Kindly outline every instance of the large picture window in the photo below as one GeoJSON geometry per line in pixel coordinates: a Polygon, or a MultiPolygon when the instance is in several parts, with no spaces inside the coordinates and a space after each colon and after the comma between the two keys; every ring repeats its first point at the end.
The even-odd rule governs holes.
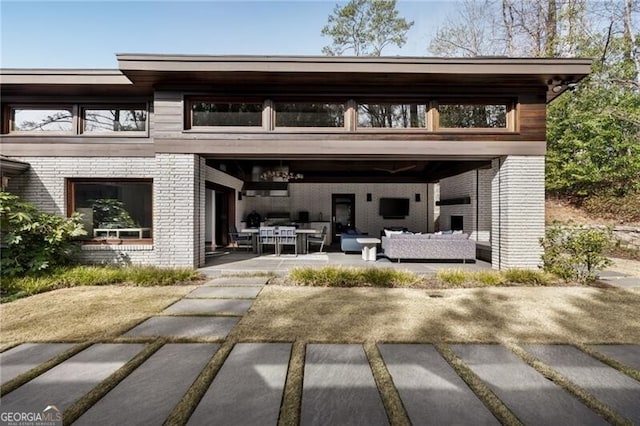
{"type": "Polygon", "coordinates": [[[344,116],[345,110],[344,104],[340,103],[275,103],[275,127],[309,127],[332,128],[344,128],[345,124],[344,116]]]}
{"type": "Polygon", "coordinates": [[[202,101],[195,101],[190,104],[191,108],[191,127],[215,127],[219,126],[232,127],[258,127],[262,126],[262,117],[263,103],[233,103],[202,101]]]}
{"type": "Polygon", "coordinates": [[[10,118],[10,132],[46,132],[69,133],[75,132],[73,116],[73,111],[71,107],[32,107],[12,107],[10,118]]]}
{"type": "Polygon", "coordinates": [[[364,104],[359,104],[357,111],[358,127],[363,128],[398,128],[402,129],[409,128],[426,128],[426,118],[427,106],[424,104],[402,104],[380,103],[368,103],[364,104]]]}
{"type": "Polygon", "coordinates": [[[477,129],[506,129],[508,126],[508,105],[504,104],[459,104],[447,103],[438,105],[438,127],[446,129],[460,129],[464,128],[477,129]]]}
{"type": "Polygon", "coordinates": [[[83,109],[83,133],[102,133],[125,132],[142,132],[146,131],[147,121],[147,112],[145,107],[141,106],[133,106],[129,107],[89,107],[83,109]]]}
{"type": "Polygon", "coordinates": [[[152,238],[152,181],[144,179],[102,180],[103,179],[94,180],[74,179],[69,182],[69,211],[82,214],[88,239],[99,240],[118,240],[125,241],[146,240],[152,238]]]}

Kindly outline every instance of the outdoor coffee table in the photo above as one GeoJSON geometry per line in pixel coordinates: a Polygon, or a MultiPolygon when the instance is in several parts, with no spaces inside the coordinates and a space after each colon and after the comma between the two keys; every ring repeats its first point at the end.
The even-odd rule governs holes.
{"type": "Polygon", "coordinates": [[[377,244],[381,242],[381,240],[377,238],[364,237],[362,238],[356,238],[357,243],[362,244],[362,259],[366,261],[376,261],[377,255],[377,244]]]}

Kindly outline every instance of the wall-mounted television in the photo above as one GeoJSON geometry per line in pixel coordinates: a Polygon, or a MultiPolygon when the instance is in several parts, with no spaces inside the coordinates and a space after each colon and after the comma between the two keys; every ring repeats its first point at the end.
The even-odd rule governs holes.
{"type": "Polygon", "coordinates": [[[409,198],[380,198],[379,203],[379,213],[383,218],[388,219],[393,219],[404,218],[409,215],[409,198]]]}

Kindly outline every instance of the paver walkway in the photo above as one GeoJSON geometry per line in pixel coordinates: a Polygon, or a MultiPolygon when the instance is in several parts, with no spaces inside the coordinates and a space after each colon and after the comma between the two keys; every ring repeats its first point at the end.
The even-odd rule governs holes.
{"type": "MultiPolygon", "coordinates": [[[[377,386],[384,381],[379,369],[374,370],[362,344],[307,344],[303,358],[293,358],[292,343],[238,343],[217,355],[220,343],[201,343],[212,337],[223,339],[241,316],[229,316],[229,306],[243,306],[235,315],[242,315],[267,281],[263,278],[222,278],[209,281],[175,304],[126,333],[128,337],[152,336],[194,338],[197,343],[166,343],[134,369],[131,363],[124,378],[108,392],[103,390],[100,398],[79,417],[76,424],[120,424],[161,425],[184,402],[183,396],[197,393],[187,401],[188,424],[276,425],[281,415],[293,415],[302,425],[349,424],[386,425],[390,423],[389,392],[380,392],[377,386]],[[302,391],[294,405],[285,395],[302,391]],[[222,365],[213,363],[218,355],[226,356],[222,365]],[[200,391],[192,386],[208,377],[200,391]]],[[[400,408],[413,424],[499,424],[489,402],[471,389],[433,345],[384,343],[377,345],[389,378],[401,402],[400,408]]],[[[602,416],[582,403],[574,394],[548,379],[507,348],[496,344],[459,344],[449,346],[459,358],[500,400],[522,423],[528,425],[551,424],[608,424],[602,416]]],[[[145,349],[145,343],[104,343],[91,345],[1,397],[0,412],[13,412],[20,410],[41,411],[53,405],[62,412],[77,403],[82,397],[122,372],[121,368],[145,349]]],[[[521,345],[524,349],[611,409],[621,419],[640,425],[640,382],[569,345],[521,345]]],[[[22,344],[1,354],[3,384],[20,384],[33,368],[74,349],[72,344],[22,344]]],[[[637,378],[640,373],[640,345],[594,345],[589,348],[634,370],[637,378]]]]}

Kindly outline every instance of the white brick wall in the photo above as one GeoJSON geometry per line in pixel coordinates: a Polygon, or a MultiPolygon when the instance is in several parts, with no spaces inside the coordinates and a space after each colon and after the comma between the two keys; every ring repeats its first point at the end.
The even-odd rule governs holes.
{"type": "Polygon", "coordinates": [[[204,264],[204,212],[205,170],[204,159],[192,154],[157,154],[155,158],[115,157],[95,157],[85,158],[63,157],[24,157],[19,159],[32,165],[26,173],[11,179],[9,189],[49,213],[66,215],[66,178],[153,178],[154,220],[153,245],[84,245],[80,258],[83,262],[102,263],[127,259],[136,264],[157,264],[163,266],[198,266],[204,264]]]}
{"type": "Polygon", "coordinates": [[[471,239],[479,241],[489,241],[491,234],[491,184],[492,170],[482,170],[471,171],[440,180],[440,200],[468,197],[470,198],[470,204],[440,206],[440,230],[451,230],[451,215],[463,216],[464,232],[469,233],[471,239]]]}
{"type": "Polygon", "coordinates": [[[157,174],[154,184],[154,208],[155,244],[157,256],[156,262],[161,266],[199,266],[203,261],[202,257],[204,253],[204,229],[199,232],[204,226],[204,178],[202,162],[199,156],[191,154],[167,154],[157,153],[155,159],[157,174]]]}
{"type": "Polygon", "coordinates": [[[539,243],[539,239],[544,236],[544,222],[545,216],[544,191],[545,165],[543,156],[509,156],[493,160],[493,167],[495,174],[492,183],[492,266],[497,269],[520,268],[537,268],[540,264],[542,249],[539,243]]]}
{"type": "MultiPolygon", "coordinates": [[[[121,157],[94,157],[88,158],[66,157],[23,157],[18,159],[30,164],[30,168],[25,173],[11,179],[9,187],[9,191],[18,195],[49,213],[67,216],[66,197],[66,178],[155,178],[155,158],[121,157]]],[[[84,246],[80,256],[80,260],[89,263],[108,263],[115,260],[127,258],[132,264],[144,264],[155,263],[155,251],[153,245],[138,246],[124,245],[94,245],[84,246]]]]}

